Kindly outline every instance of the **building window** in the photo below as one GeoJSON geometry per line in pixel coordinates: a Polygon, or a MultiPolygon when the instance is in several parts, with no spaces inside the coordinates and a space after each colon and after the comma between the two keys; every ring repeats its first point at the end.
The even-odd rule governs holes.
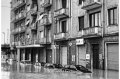
{"type": "Polygon", "coordinates": [[[60,20],[57,24],[57,33],[66,33],[68,29],[67,25],[67,21],[65,20],[61,21],[60,20]]]}
{"type": "Polygon", "coordinates": [[[66,21],[62,21],[61,24],[61,32],[64,33],[66,32],[66,21]]]}
{"type": "Polygon", "coordinates": [[[42,31],[40,31],[40,37],[43,38],[44,38],[44,32],[42,31]]]}
{"type": "Polygon", "coordinates": [[[85,1],[86,0],[79,0],[79,4],[83,4],[81,3],[85,1]]]}
{"type": "Polygon", "coordinates": [[[97,13],[93,13],[89,15],[89,19],[90,27],[102,26],[101,25],[101,13],[99,12],[95,12],[97,13]]]}
{"type": "Polygon", "coordinates": [[[80,17],[78,17],[79,23],[79,31],[83,29],[84,27],[84,16],[80,17]]]}
{"type": "Polygon", "coordinates": [[[108,21],[109,25],[113,25],[117,24],[117,7],[109,9],[108,10],[108,21]]]}
{"type": "Polygon", "coordinates": [[[62,0],[62,8],[66,8],[67,2],[67,0],[62,0]]]}

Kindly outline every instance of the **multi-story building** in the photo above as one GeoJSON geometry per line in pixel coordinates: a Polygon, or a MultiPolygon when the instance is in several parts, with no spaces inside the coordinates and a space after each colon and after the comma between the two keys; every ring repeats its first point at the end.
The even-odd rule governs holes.
{"type": "Polygon", "coordinates": [[[54,39],[56,47],[56,63],[59,63],[63,65],[67,64],[71,64],[76,65],[74,64],[81,65],[82,65],[88,68],[99,69],[109,69],[118,70],[118,63],[119,59],[118,54],[119,54],[118,45],[119,44],[118,39],[119,35],[118,37],[119,30],[118,32],[118,0],[113,1],[109,0],[55,0],[55,6],[54,17],[56,26],[55,28],[55,32],[54,39]]]}
{"type": "MultiPolygon", "coordinates": [[[[17,59],[20,61],[27,60],[32,62],[33,64],[37,62],[44,62],[51,63],[53,62],[52,55],[52,40],[54,40],[50,37],[54,37],[52,35],[53,32],[51,31],[52,27],[52,13],[52,0],[41,0],[43,1],[37,0],[12,0],[11,5],[12,9],[11,7],[11,45],[15,46],[17,50],[16,49],[17,55],[17,59]]],[[[14,55],[16,55],[15,52],[14,55]]]]}
{"type": "Polygon", "coordinates": [[[118,54],[118,48],[119,44],[118,40],[119,40],[118,36],[119,32],[118,28],[118,0],[64,0],[12,0],[11,17],[11,44],[16,45],[17,49],[17,55],[19,60],[29,60],[33,63],[39,62],[54,63],[65,65],[69,64],[74,65],[82,65],[88,68],[99,69],[109,69],[118,70],[118,63],[119,59],[118,54]]]}

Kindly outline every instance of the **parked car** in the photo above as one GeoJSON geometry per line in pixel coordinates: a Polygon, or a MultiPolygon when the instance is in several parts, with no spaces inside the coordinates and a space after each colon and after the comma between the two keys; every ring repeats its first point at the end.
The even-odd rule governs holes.
{"type": "Polygon", "coordinates": [[[55,68],[56,68],[60,69],[64,67],[60,64],[53,64],[55,68]]]}
{"type": "Polygon", "coordinates": [[[90,73],[92,72],[83,66],[81,65],[75,65],[75,66],[77,69],[78,70],[85,73],[90,73]]]}
{"type": "Polygon", "coordinates": [[[73,65],[66,65],[61,69],[64,71],[77,71],[77,68],[73,65]]]}
{"type": "Polygon", "coordinates": [[[40,62],[42,67],[43,66],[47,63],[43,62],[40,62]]]}
{"type": "Polygon", "coordinates": [[[23,60],[19,63],[27,65],[32,65],[32,62],[29,60],[23,60]]]}
{"type": "Polygon", "coordinates": [[[54,65],[50,63],[46,63],[44,66],[45,68],[49,68],[52,69],[56,67],[54,65]]]}

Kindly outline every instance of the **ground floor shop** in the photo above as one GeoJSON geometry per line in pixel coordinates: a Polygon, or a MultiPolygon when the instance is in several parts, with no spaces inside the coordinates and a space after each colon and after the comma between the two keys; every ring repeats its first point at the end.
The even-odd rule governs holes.
{"type": "Polygon", "coordinates": [[[56,45],[55,59],[55,63],[65,65],[82,65],[86,67],[86,68],[93,69],[98,69],[102,70],[106,69],[113,70],[118,70],[119,63],[118,65],[119,59],[119,48],[118,50],[119,45],[118,40],[118,36],[111,36],[107,37],[103,37],[105,38],[100,37],[84,38],[70,39],[72,40],[66,41],[57,41],[55,47],[56,45]]]}
{"type": "Polygon", "coordinates": [[[119,37],[117,36],[107,36],[104,38],[105,48],[105,69],[114,70],[119,70],[119,37]]]}
{"type": "Polygon", "coordinates": [[[21,48],[17,48],[17,60],[21,61],[25,61],[23,60],[28,61],[29,61],[33,64],[38,63],[39,61],[39,63],[43,62],[48,63],[52,63],[53,58],[52,60],[53,56],[52,58],[53,55],[51,47],[50,46],[48,47],[29,47],[21,48]]]}

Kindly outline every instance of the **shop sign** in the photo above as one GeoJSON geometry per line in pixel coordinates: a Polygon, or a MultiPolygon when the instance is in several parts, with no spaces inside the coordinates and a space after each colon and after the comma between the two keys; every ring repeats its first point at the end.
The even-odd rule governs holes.
{"type": "Polygon", "coordinates": [[[83,45],[84,43],[84,39],[76,39],[76,45],[83,45]]]}
{"type": "Polygon", "coordinates": [[[90,59],[90,54],[86,54],[86,59],[90,59]]]}

